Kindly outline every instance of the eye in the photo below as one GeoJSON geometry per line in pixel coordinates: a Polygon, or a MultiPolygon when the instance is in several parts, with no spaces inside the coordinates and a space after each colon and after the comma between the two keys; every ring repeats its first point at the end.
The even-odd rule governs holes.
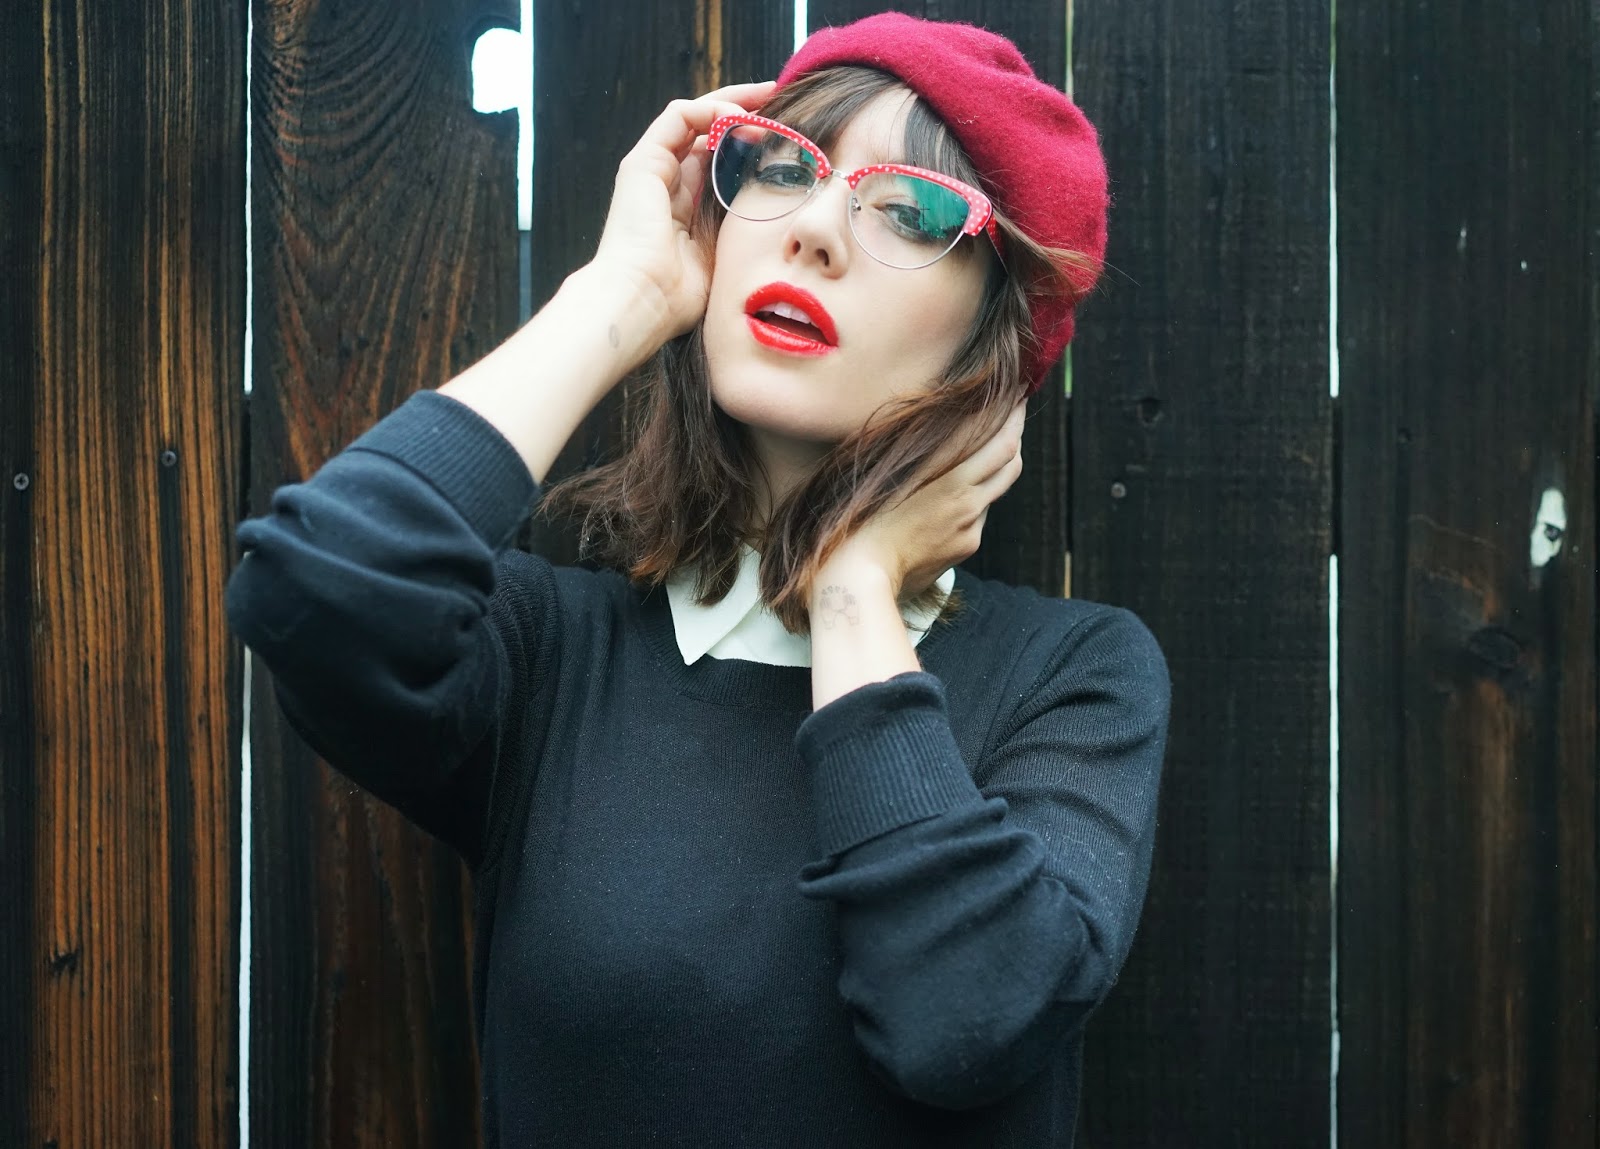
{"type": "Polygon", "coordinates": [[[878,202],[872,207],[896,234],[919,244],[939,244],[948,242],[952,229],[937,227],[930,219],[930,214],[919,203],[903,202],[878,202]]]}
{"type": "Polygon", "coordinates": [[[814,174],[811,168],[801,163],[770,162],[758,167],[756,177],[761,183],[784,188],[806,188],[814,181],[814,174]]]}
{"type": "Polygon", "coordinates": [[[880,210],[898,227],[910,232],[922,232],[922,212],[917,205],[905,203],[888,203],[880,206],[880,210]]]}

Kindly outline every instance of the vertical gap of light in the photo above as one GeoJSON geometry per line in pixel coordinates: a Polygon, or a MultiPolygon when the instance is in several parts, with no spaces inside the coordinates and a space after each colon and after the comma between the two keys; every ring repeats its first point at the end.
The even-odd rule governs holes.
{"type": "Polygon", "coordinates": [[[518,228],[524,232],[531,231],[533,194],[532,172],[534,151],[533,86],[533,0],[520,0],[519,22],[522,53],[527,63],[526,80],[518,84],[516,93],[519,129],[517,168],[518,188],[518,228]]]}
{"type": "MultiPolygon", "coordinates": [[[[1065,73],[1063,78],[1066,93],[1070,100],[1074,95],[1073,56],[1073,0],[1066,0],[1064,16],[1065,20],[1065,73]]],[[[1072,347],[1070,341],[1065,350],[1063,361],[1063,395],[1069,398],[1072,394],[1073,375],[1072,370],[1072,347]]]]}
{"type": "Polygon", "coordinates": [[[1338,1149],[1338,1081],[1340,1054],[1338,963],[1339,759],[1338,622],[1339,564],[1338,555],[1329,555],[1329,678],[1330,704],[1329,752],[1330,756],[1329,795],[1330,909],[1332,919],[1330,958],[1330,1148],[1338,1149]]]}
{"type": "Polygon", "coordinates": [[[248,1149],[250,1142],[250,1049],[251,955],[252,807],[251,706],[253,655],[246,650],[243,662],[242,750],[241,754],[242,768],[240,784],[241,826],[239,847],[241,896],[239,968],[237,982],[239,989],[239,1146],[248,1149]]]}
{"type": "Polygon", "coordinates": [[[519,315],[524,322],[531,315],[531,234],[533,191],[532,177],[534,136],[533,107],[533,0],[519,0],[519,31],[497,26],[484,31],[473,45],[471,60],[472,106],[476,112],[492,114],[514,109],[517,115],[518,135],[516,163],[519,315]]]}
{"type": "MultiPolygon", "coordinates": [[[[251,721],[252,657],[247,650],[243,654],[242,698],[241,771],[239,778],[240,834],[236,847],[239,859],[240,907],[239,936],[239,966],[237,971],[239,1088],[237,1094],[240,1149],[250,1149],[250,1041],[251,961],[252,803],[253,775],[251,751],[251,721]]],[[[253,3],[245,3],[247,20],[244,86],[244,288],[243,386],[247,401],[252,389],[253,336],[253,223],[251,203],[253,132],[252,105],[253,3]]]]}
{"type": "Polygon", "coordinates": [[[247,15],[244,105],[244,245],[245,303],[243,357],[243,391],[247,396],[252,392],[253,304],[253,258],[251,192],[252,113],[251,102],[251,54],[253,50],[253,4],[246,4],[247,15]]]}
{"type": "Polygon", "coordinates": [[[795,0],[794,7],[793,42],[793,49],[797,52],[807,37],[808,31],[808,0],[795,0]]]}
{"type": "Polygon", "coordinates": [[[532,290],[532,258],[531,233],[534,189],[533,178],[535,131],[533,110],[535,61],[533,0],[521,0],[519,8],[519,24],[527,66],[526,81],[520,85],[517,104],[519,120],[518,175],[519,317],[524,324],[530,319],[533,311],[532,290]]]}
{"type": "MultiPolygon", "coordinates": [[[[1330,692],[1329,777],[1330,953],[1330,1083],[1329,1112],[1331,1149],[1338,1148],[1338,1081],[1340,1057],[1338,953],[1339,935],[1338,894],[1340,769],[1338,668],[1339,664],[1339,574],[1338,555],[1329,555],[1329,688],[1330,692]]],[[[1329,387],[1332,398],[1339,396],[1337,216],[1336,0],[1330,0],[1329,123],[1329,387]]]]}
{"type": "Polygon", "coordinates": [[[1330,218],[1329,237],[1330,291],[1329,332],[1330,395],[1339,396],[1340,378],[1337,339],[1338,307],[1337,215],[1336,174],[1336,143],[1337,127],[1335,81],[1336,46],[1333,42],[1334,0],[1330,0],[1330,54],[1329,87],[1330,142],[1329,157],[1329,196],[1330,218]]]}

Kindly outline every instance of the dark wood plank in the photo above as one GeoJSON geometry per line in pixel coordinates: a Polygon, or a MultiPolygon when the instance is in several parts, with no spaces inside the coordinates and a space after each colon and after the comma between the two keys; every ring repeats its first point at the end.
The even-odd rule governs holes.
{"type": "Polygon", "coordinates": [[[0,246],[6,270],[0,290],[0,559],[4,598],[0,850],[7,889],[0,954],[6,1045],[0,1139],[15,1145],[230,1144],[237,1138],[237,859],[240,660],[223,624],[222,595],[236,517],[243,336],[244,6],[161,0],[135,6],[48,2],[8,13],[0,33],[0,246]]]}
{"type": "Polygon", "coordinates": [[[1596,1143],[1595,826],[1595,413],[1600,371],[1596,238],[1600,223],[1599,15],[1587,0],[1558,0],[1533,6],[1393,4],[1340,2],[1337,58],[1340,350],[1344,428],[1341,584],[1340,1144],[1347,1146],[1587,1146],[1596,1143]],[[1536,565],[1539,508],[1547,490],[1562,495],[1567,525],[1559,553],[1536,565]]]}
{"type": "Polygon", "coordinates": [[[1163,642],[1174,682],[1174,705],[1155,866],[1140,936],[1116,993],[1090,1024],[1081,1137],[1084,1145],[1291,1146],[1327,1144],[1330,1113],[1330,966],[1328,560],[1331,546],[1332,446],[1328,369],[1329,5],[1318,0],[1272,5],[1134,5],[1085,0],[1073,6],[1075,96],[1101,131],[1113,188],[1108,260],[1114,268],[1074,342],[1072,418],[1074,594],[1134,608],[1163,642]]]}
{"type": "MultiPolygon", "coordinates": [[[[963,565],[980,576],[1033,587],[1049,595],[1063,595],[1067,581],[1069,467],[1067,453],[1068,403],[1060,364],[1030,402],[1024,441],[1024,472],[1016,484],[994,504],[986,521],[981,549],[963,565]]],[[[1067,75],[1065,6],[1017,0],[927,0],[921,3],[883,3],[870,0],[813,0],[807,11],[810,29],[840,25],[887,9],[899,10],[921,18],[976,23],[1007,36],[1016,44],[1041,78],[1065,89],[1067,75]]]]}
{"type": "Polygon", "coordinates": [[[47,976],[34,939],[39,857],[38,819],[37,722],[31,685],[34,677],[33,501],[35,410],[39,404],[40,239],[43,220],[44,82],[43,11],[34,7],[0,22],[0,57],[7,61],[0,87],[0,267],[16,270],[0,276],[0,873],[6,874],[6,894],[0,898],[0,1033],[8,1035],[5,1073],[0,1073],[0,1145],[27,1145],[38,1141],[29,1103],[38,1033],[33,1005],[37,984],[47,976]]]}
{"type": "MultiPolygon", "coordinates": [[[[716,60],[716,67],[711,68],[695,94],[726,84],[752,82],[775,78],[792,52],[794,37],[794,0],[764,0],[760,3],[740,3],[736,0],[722,0],[719,27],[721,47],[716,60]]],[[[711,7],[711,0],[702,0],[711,7]]],[[[708,41],[717,42],[714,35],[708,41]]]]}
{"type": "MultiPolygon", "coordinates": [[[[251,502],[258,514],[278,484],[305,476],[413,391],[442,383],[510,334],[517,322],[516,114],[481,116],[471,110],[470,46],[488,22],[516,26],[516,0],[480,4],[457,0],[359,1],[342,5],[255,5],[253,198],[255,237],[255,314],[251,502]]],[[[469,996],[470,900],[465,868],[444,848],[319,763],[282,723],[265,669],[257,665],[253,695],[254,807],[251,1131],[257,1145],[472,1145],[479,1139],[478,1081],[469,996]]]]}
{"type": "MultiPolygon", "coordinates": [[[[535,114],[534,214],[532,234],[533,296],[536,308],[548,300],[566,276],[592,258],[601,233],[619,161],[673,98],[697,96],[723,84],[775,77],[793,42],[793,0],[749,4],[728,0],[680,0],[667,4],[633,0],[601,6],[574,0],[535,4],[535,114]]],[[[629,389],[626,381],[601,402],[568,443],[546,478],[550,483],[619,455],[625,444],[623,417],[629,389]]],[[[558,563],[578,561],[577,528],[569,521],[532,518],[523,544],[558,563]]]]}

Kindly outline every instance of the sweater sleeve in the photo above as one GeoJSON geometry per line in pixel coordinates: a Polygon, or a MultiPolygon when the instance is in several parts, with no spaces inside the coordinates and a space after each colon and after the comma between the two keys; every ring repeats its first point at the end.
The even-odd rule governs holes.
{"type": "Polygon", "coordinates": [[[927,672],[908,673],[849,692],[808,716],[796,735],[799,752],[811,768],[822,858],[801,870],[801,893],[835,902],[841,955],[840,989],[863,1051],[888,1084],[915,1101],[951,1109],[976,1108],[1004,1097],[1045,1068],[1111,988],[1131,943],[1148,880],[1170,701],[1166,660],[1148,629],[1131,611],[1109,607],[1075,626],[994,740],[975,779],[953,737],[942,683],[927,672]]]}
{"type": "Polygon", "coordinates": [[[518,564],[525,577],[512,613],[495,594],[501,556],[539,491],[514,449],[494,427],[465,405],[434,391],[415,394],[305,481],[276,490],[266,515],[242,523],[237,534],[244,553],[227,586],[226,607],[231,626],[271,671],[276,695],[289,724],[335,768],[459,851],[475,869],[490,848],[490,812],[501,720],[514,689],[537,689],[528,669],[549,661],[528,648],[555,632],[553,574],[542,560],[518,564]]]}

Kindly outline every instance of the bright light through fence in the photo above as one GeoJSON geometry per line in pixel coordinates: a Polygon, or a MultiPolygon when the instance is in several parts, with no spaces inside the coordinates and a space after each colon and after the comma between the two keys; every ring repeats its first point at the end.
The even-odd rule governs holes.
{"type": "Polygon", "coordinates": [[[533,111],[532,0],[521,0],[521,33],[500,27],[488,30],[475,43],[472,57],[473,107],[477,112],[491,113],[514,109],[519,113],[518,174],[518,226],[521,231],[531,230],[532,200],[533,111]]]}

